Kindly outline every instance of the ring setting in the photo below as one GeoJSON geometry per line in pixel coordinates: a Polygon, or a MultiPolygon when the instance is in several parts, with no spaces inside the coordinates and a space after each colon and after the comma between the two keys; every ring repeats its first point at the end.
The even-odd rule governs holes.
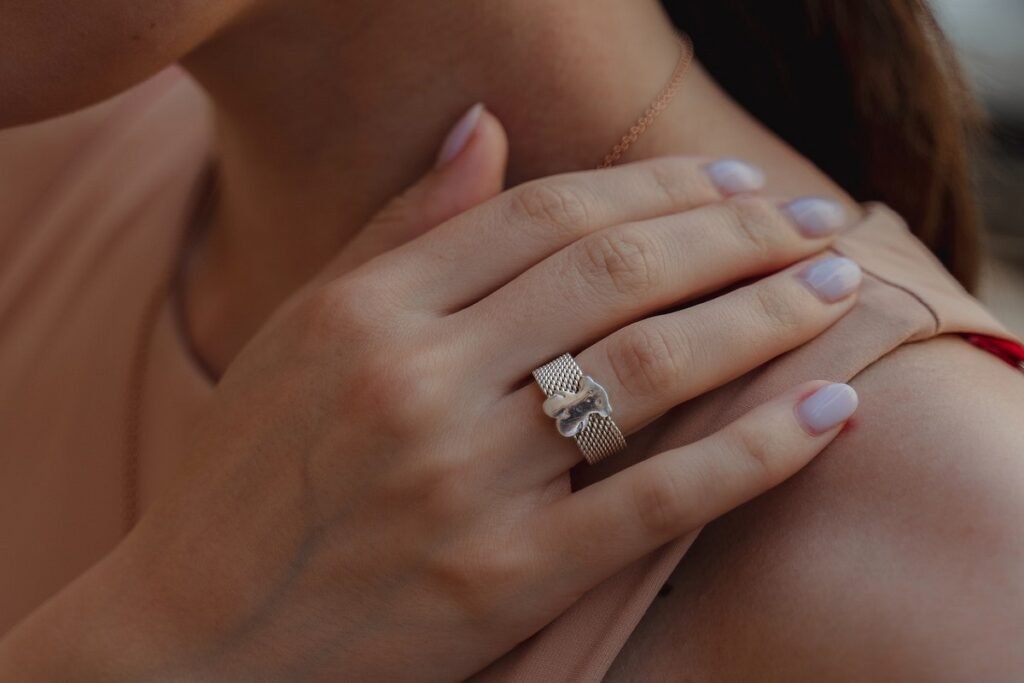
{"type": "Polygon", "coordinates": [[[611,418],[612,406],[606,389],[590,376],[584,374],[570,354],[564,354],[533,371],[534,378],[546,396],[542,406],[543,413],[555,420],[558,432],[564,437],[575,439],[588,464],[592,464],[625,448],[625,440],[620,430],[611,418]]]}
{"type": "Polygon", "coordinates": [[[542,408],[546,415],[555,419],[559,433],[566,437],[574,437],[583,429],[587,427],[590,416],[594,414],[610,418],[612,409],[605,389],[588,375],[581,378],[578,391],[574,393],[555,391],[544,401],[542,408]]]}

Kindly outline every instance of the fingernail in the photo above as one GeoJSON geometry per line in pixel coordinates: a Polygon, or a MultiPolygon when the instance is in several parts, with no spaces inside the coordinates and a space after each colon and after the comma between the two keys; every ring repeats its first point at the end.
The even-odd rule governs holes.
{"type": "Polygon", "coordinates": [[[799,419],[805,429],[813,435],[817,435],[830,430],[848,420],[857,409],[859,401],[856,391],[850,386],[846,384],[830,384],[819,389],[800,403],[796,411],[799,419]]]}
{"type": "Polygon", "coordinates": [[[725,194],[735,194],[759,190],[764,186],[765,177],[762,171],[749,163],[734,159],[723,159],[707,165],[705,171],[720,191],[725,194]]]}
{"type": "Polygon", "coordinates": [[[844,298],[852,293],[859,287],[862,280],[862,272],[858,264],[848,258],[840,257],[830,257],[814,263],[804,269],[800,276],[813,291],[823,300],[828,303],[834,303],[844,298]]]}
{"type": "Polygon", "coordinates": [[[828,199],[816,197],[806,197],[789,202],[784,208],[787,213],[805,236],[813,238],[834,234],[844,227],[846,223],[846,212],[842,205],[835,201],[828,199]]]}
{"type": "Polygon", "coordinates": [[[477,103],[472,106],[459,120],[452,128],[440,149],[436,164],[439,167],[453,160],[465,147],[476,128],[484,109],[483,103],[477,103]]]}

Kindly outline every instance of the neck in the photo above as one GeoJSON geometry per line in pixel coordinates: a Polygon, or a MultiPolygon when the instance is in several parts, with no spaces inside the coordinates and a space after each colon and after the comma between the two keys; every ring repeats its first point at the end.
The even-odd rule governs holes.
{"type": "MultiPolygon", "coordinates": [[[[428,169],[447,128],[472,102],[481,101],[504,123],[510,137],[509,183],[595,165],[669,79],[680,53],[676,34],[656,0],[452,0],[434,3],[393,2],[334,3],[317,0],[264,1],[190,56],[185,64],[212,96],[218,115],[220,204],[190,279],[188,300],[195,340],[213,366],[222,368],[276,305],[311,277],[384,203],[428,169]]],[[[841,194],[840,190],[740,110],[696,64],[671,106],[629,152],[625,161],[669,153],[743,157],[764,166],[778,190],[841,194]]]]}

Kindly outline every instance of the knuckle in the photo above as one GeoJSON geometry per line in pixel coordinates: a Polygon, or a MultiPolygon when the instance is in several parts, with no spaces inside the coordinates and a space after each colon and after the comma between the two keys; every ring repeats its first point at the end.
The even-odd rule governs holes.
{"type": "Polygon", "coordinates": [[[562,182],[539,181],[522,186],[511,193],[511,205],[513,222],[532,224],[547,230],[555,229],[564,234],[575,236],[586,232],[591,224],[590,210],[586,196],[581,188],[562,182]]]}
{"type": "Polygon", "coordinates": [[[608,362],[617,381],[632,396],[652,397],[664,395],[677,385],[682,369],[686,364],[685,358],[692,357],[687,334],[681,334],[679,339],[670,339],[659,325],[649,322],[634,324],[622,331],[617,341],[609,345],[608,362]]]}
{"type": "Polygon", "coordinates": [[[712,201],[718,198],[717,192],[704,173],[697,172],[692,161],[679,158],[659,157],[643,167],[646,182],[667,200],[668,205],[672,207],[690,206],[712,201]]]}
{"type": "Polygon", "coordinates": [[[303,308],[307,332],[316,340],[328,340],[335,342],[340,339],[355,339],[366,333],[370,333],[378,319],[376,298],[372,292],[372,288],[364,286],[361,280],[347,279],[321,288],[308,297],[303,308]]]}
{"type": "Polygon", "coordinates": [[[437,590],[437,594],[443,596],[460,619],[475,624],[492,624],[497,615],[508,612],[507,602],[521,592],[521,588],[526,585],[529,574],[522,556],[514,547],[499,543],[486,543],[475,547],[449,548],[438,554],[428,568],[432,586],[437,590]]]}
{"type": "Polygon", "coordinates": [[[423,518],[437,528],[446,528],[476,514],[477,502],[480,496],[478,488],[473,483],[467,460],[457,456],[453,450],[431,446],[428,453],[419,453],[415,461],[402,465],[405,472],[399,475],[405,484],[399,491],[403,505],[416,500],[416,506],[423,518]]]}
{"type": "Polygon", "coordinates": [[[619,228],[600,232],[580,242],[578,266],[583,282],[592,288],[630,297],[642,296],[647,290],[658,287],[663,272],[659,250],[647,233],[638,228],[619,228]]]}
{"type": "Polygon", "coordinates": [[[771,332],[773,337],[784,337],[798,332],[804,328],[809,319],[809,312],[792,292],[777,286],[770,280],[754,285],[753,291],[757,309],[757,315],[763,322],[757,329],[766,329],[771,332]]]}
{"type": "Polygon", "coordinates": [[[408,193],[404,193],[390,199],[374,216],[372,220],[372,224],[377,227],[393,225],[400,225],[408,222],[412,219],[416,217],[417,207],[415,203],[408,193]]]}
{"type": "MultiPolygon", "coordinates": [[[[786,450],[775,430],[755,427],[743,419],[729,426],[724,432],[729,448],[737,457],[755,473],[755,478],[771,481],[781,480],[783,469],[780,454],[786,450]]],[[[748,471],[745,466],[742,471],[748,471]]]]}
{"type": "Polygon", "coordinates": [[[658,472],[658,476],[646,476],[638,479],[631,491],[634,508],[642,530],[656,538],[669,538],[675,536],[680,530],[688,516],[687,505],[687,498],[677,477],[672,471],[658,472]]]}
{"type": "Polygon", "coordinates": [[[443,425],[447,407],[450,403],[451,392],[450,381],[433,354],[428,351],[398,353],[391,349],[382,348],[363,354],[351,384],[360,395],[360,402],[377,428],[400,443],[410,442],[438,429],[443,425]],[[394,362],[398,356],[402,362],[394,362]]]}
{"type": "Polygon", "coordinates": [[[778,212],[769,199],[758,197],[742,197],[728,200],[723,204],[729,212],[729,221],[736,237],[748,253],[758,260],[770,260],[781,252],[784,246],[785,230],[780,230],[778,212]]]}

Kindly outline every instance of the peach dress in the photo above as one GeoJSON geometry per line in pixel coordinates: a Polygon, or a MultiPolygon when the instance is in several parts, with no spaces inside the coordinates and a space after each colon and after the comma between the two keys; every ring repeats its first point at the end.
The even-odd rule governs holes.
{"type": "MultiPolygon", "coordinates": [[[[139,401],[140,496],[143,504],[181,459],[190,427],[211,397],[213,385],[194,361],[179,331],[168,299],[161,308],[146,346],[143,391],[136,397],[130,389],[130,368],[148,304],[159,295],[175,262],[213,139],[207,102],[195,85],[173,68],[111,101],[65,117],[0,134],[0,305],[0,568],[0,634],[112,549],[123,536],[126,435],[134,401],[139,401]]],[[[841,238],[834,249],[859,261],[867,277],[855,310],[819,338],[691,404],[656,445],[658,450],[699,439],[768,397],[799,382],[815,378],[846,381],[900,345],[950,333],[974,334],[1012,346],[1017,341],[960,287],[886,206],[869,205],[866,220],[841,238]]],[[[475,678],[486,682],[599,682],[671,572],[696,538],[695,532],[638,561],[589,592],[560,617],[475,678]]],[[[621,466],[612,457],[588,476],[605,476],[621,466]]]]}

